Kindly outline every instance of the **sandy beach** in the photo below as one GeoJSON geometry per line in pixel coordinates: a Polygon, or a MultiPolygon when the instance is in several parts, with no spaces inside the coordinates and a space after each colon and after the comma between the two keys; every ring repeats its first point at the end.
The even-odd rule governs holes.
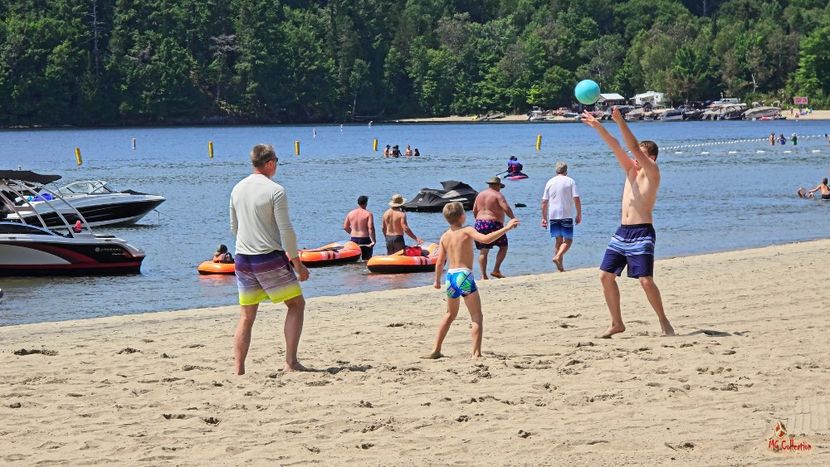
{"type": "MultiPolygon", "coordinates": [[[[626,333],[609,340],[595,338],[609,323],[595,268],[480,283],[485,318],[483,360],[469,361],[469,320],[463,308],[444,346],[448,358],[431,362],[418,357],[429,352],[444,305],[443,293],[431,287],[309,299],[300,358],[313,372],[282,374],[282,305],[265,305],[255,326],[247,376],[232,376],[231,339],[238,311],[236,306],[0,328],[0,419],[0,464],[62,464],[293,465],[298,464],[357,465],[674,465],[830,464],[830,323],[828,319],[830,239],[749,250],[659,260],[655,276],[678,337],[659,338],[657,322],[635,280],[620,280],[626,333]],[[772,452],[768,442],[779,419],[798,443],[810,443],[810,451],[772,452]]],[[[102,306],[118,307],[115,297],[102,297],[102,306]]]]}
{"type": "MultiPolygon", "coordinates": [[[[452,115],[454,116],[442,117],[412,118],[395,120],[392,122],[399,123],[470,123],[478,121],[475,116],[464,116],[452,115]]],[[[484,123],[501,122],[511,123],[524,122],[528,122],[528,114],[510,114],[497,119],[489,120],[484,123]]],[[[811,113],[800,116],[800,120],[830,120],[830,110],[815,110],[811,113]]],[[[578,120],[561,117],[541,123],[578,123],[578,120]]],[[[787,110],[782,113],[790,120],[799,120],[790,115],[787,110]]]]}

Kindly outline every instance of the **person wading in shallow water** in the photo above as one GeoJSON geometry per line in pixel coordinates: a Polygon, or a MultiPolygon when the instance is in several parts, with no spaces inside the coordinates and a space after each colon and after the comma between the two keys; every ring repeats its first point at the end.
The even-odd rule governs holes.
{"type": "Polygon", "coordinates": [[[611,326],[600,336],[606,338],[626,330],[621,316],[620,294],[616,279],[627,266],[629,277],[638,279],[659,320],[663,335],[670,336],[676,334],[664,312],[660,291],[653,280],[654,252],[656,234],[652,224],[653,212],[660,181],[660,172],[657,164],[658,146],[652,141],[638,142],[628,127],[619,110],[615,106],[611,117],[618,125],[626,145],[634,156],[633,160],[629,158],[619,143],[591,113],[583,112],[583,122],[595,129],[613,152],[625,176],[625,182],[622,197],[621,225],[611,239],[600,267],[600,277],[606,302],[611,316],[611,326]]]}
{"type": "MultiPolygon", "coordinates": [[[[493,177],[487,181],[488,189],[481,192],[476,197],[473,208],[473,212],[475,219],[474,229],[485,235],[500,229],[504,226],[504,216],[515,219],[513,212],[500,190],[505,187],[499,177],[493,177]]],[[[504,235],[491,243],[483,243],[476,241],[475,245],[479,252],[479,264],[483,280],[488,280],[487,269],[488,255],[491,248],[496,245],[499,249],[493,269],[490,275],[497,278],[503,278],[500,268],[508,252],[508,237],[504,235]]]]}
{"type": "Polygon", "coordinates": [[[283,187],[272,180],[277,170],[278,159],[271,145],[256,145],[249,154],[253,167],[253,173],[235,185],[230,196],[230,224],[236,240],[235,272],[238,286],[241,311],[234,338],[235,373],[242,376],[245,372],[245,361],[250,345],[252,328],[260,302],[269,298],[273,303],[284,302],[288,309],[284,323],[285,346],[285,371],[305,370],[298,360],[297,351],[303,325],[305,302],[299,282],[308,280],[309,274],[299,257],[296,236],[289,217],[287,196],[283,187]]]}

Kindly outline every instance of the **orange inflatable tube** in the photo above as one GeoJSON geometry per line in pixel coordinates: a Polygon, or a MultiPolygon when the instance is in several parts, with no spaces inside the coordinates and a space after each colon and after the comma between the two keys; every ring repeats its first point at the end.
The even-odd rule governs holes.
{"type": "Polygon", "coordinates": [[[391,274],[396,273],[427,272],[434,271],[437,258],[438,245],[433,243],[425,248],[431,254],[428,256],[406,256],[400,251],[392,255],[386,255],[374,256],[368,260],[367,266],[371,272],[380,273],[387,273],[391,274]]]}
{"type": "Polygon", "coordinates": [[[318,267],[334,265],[357,261],[361,256],[361,250],[359,245],[350,241],[348,241],[343,244],[337,243],[331,243],[315,249],[305,249],[299,250],[300,259],[302,263],[308,267],[318,267]]]}
{"type": "Polygon", "coordinates": [[[232,263],[220,263],[209,260],[207,261],[201,262],[197,268],[198,274],[235,274],[235,265],[232,263]]]}

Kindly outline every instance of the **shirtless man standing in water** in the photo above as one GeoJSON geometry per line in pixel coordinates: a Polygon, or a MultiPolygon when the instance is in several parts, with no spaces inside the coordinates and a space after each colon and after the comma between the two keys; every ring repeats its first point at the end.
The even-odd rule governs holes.
{"type": "Polygon", "coordinates": [[[612,110],[612,118],[618,125],[626,145],[634,156],[632,161],[619,143],[591,113],[583,112],[583,122],[595,129],[613,152],[626,177],[622,198],[621,225],[611,239],[600,267],[600,277],[606,302],[611,316],[611,325],[601,337],[606,338],[626,330],[621,315],[620,294],[616,279],[627,265],[629,278],[638,278],[648,300],[658,317],[663,335],[672,336],[675,332],[664,312],[661,295],[653,279],[654,253],[656,234],[652,224],[652,214],[660,181],[660,172],[657,165],[658,147],[652,140],[639,142],[628,127],[617,107],[612,110]]]}
{"type": "MultiPolygon", "coordinates": [[[[474,229],[480,233],[485,235],[503,228],[505,215],[512,219],[516,219],[513,212],[501,191],[505,186],[499,177],[493,177],[487,181],[488,189],[479,193],[474,201],[473,212],[475,219],[474,229]]],[[[496,256],[495,264],[491,273],[492,277],[501,278],[505,277],[500,270],[501,265],[505,258],[508,250],[508,240],[506,234],[491,243],[482,243],[475,240],[475,245],[479,252],[478,260],[483,280],[488,280],[487,269],[488,256],[490,249],[494,246],[498,246],[499,250],[496,256]]]]}
{"type": "Polygon", "coordinates": [[[387,253],[389,255],[393,254],[405,248],[404,232],[417,242],[418,245],[422,244],[423,240],[415,235],[409,227],[407,223],[405,212],[401,208],[405,203],[405,199],[399,194],[394,194],[388,204],[390,208],[382,215],[382,231],[386,239],[387,253]]]}
{"type": "Polygon", "coordinates": [[[376,242],[374,225],[372,212],[367,210],[368,197],[364,195],[360,195],[357,201],[358,207],[349,212],[344,221],[343,228],[351,236],[350,240],[361,246],[362,258],[364,261],[370,259],[373,253],[373,248],[376,242]]]}

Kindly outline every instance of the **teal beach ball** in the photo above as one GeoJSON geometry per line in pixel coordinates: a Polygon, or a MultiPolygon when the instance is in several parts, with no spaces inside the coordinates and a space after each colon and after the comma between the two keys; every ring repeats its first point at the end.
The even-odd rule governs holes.
{"type": "Polygon", "coordinates": [[[575,96],[579,102],[585,105],[590,105],[596,103],[600,96],[600,87],[595,81],[586,79],[579,82],[575,88],[575,96]]]}

